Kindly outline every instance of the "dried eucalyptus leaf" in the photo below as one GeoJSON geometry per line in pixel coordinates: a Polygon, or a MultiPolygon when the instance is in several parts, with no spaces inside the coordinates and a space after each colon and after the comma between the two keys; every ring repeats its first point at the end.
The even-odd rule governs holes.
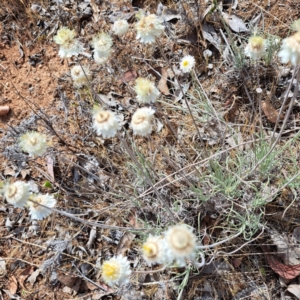
{"type": "Polygon", "coordinates": [[[37,276],[40,274],[41,270],[39,269],[36,270],[28,277],[26,281],[30,283],[31,285],[32,287],[36,281],[37,276]]]}
{"type": "Polygon", "coordinates": [[[242,32],[247,32],[249,31],[244,22],[242,19],[233,14],[230,15],[225,12],[222,12],[223,17],[228,26],[235,32],[239,33],[242,32]]]}
{"type": "Polygon", "coordinates": [[[0,258],[0,278],[6,275],[6,262],[5,260],[0,258]]]}
{"type": "Polygon", "coordinates": [[[250,26],[250,27],[254,28],[254,27],[258,26],[259,23],[261,19],[262,15],[261,11],[255,18],[251,20],[249,24],[250,26]]]}
{"type": "Polygon", "coordinates": [[[181,16],[179,12],[175,10],[169,8],[165,6],[160,2],[158,5],[157,10],[157,15],[160,16],[163,22],[167,22],[172,20],[175,19],[181,19],[181,16]]]}
{"type": "Polygon", "coordinates": [[[188,90],[190,86],[190,82],[189,82],[185,84],[181,84],[182,89],[180,89],[176,81],[174,84],[177,88],[176,89],[173,97],[175,102],[177,102],[181,100],[188,90]],[[183,94],[182,92],[183,90],[183,94]]]}
{"type": "Polygon", "coordinates": [[[203,32],[203,37],[213,45],[220,51],[221,51],[221,39],[220,37],[215,30],[213,26],[206,23],[205,22],[202,26],[203,32]]]}

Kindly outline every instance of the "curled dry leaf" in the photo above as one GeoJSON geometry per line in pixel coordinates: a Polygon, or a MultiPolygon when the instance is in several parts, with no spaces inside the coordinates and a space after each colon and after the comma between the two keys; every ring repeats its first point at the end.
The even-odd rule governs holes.
{"type": "Polygon", "coordinates": [[[272,269],[275,272],[285,279],[289,280],[293,279],[299,275],[300,275],[300,264],[298,265],[287,265],[280,262],[278,258],[275,255],[267,253],[270,252],[270,248],[267,246],[262,246],[262,248],[265,253],[266,259],[269,265],[272,269]]]}
{"type": "Polygon", "coordinates": [[[18,275],[17,277],[18,279],[18,281],[21,287],[25,290],[26,290],[26,287],[24,285],[25,280],[33,273],[34,268],[33,266],[30,266],[26,267],[26,269],[22,270],[21,271],[18,275]]]}
{"type": "Polygon", "coordinates": [[[6,275],[6,261],[0,257],[0,278],[6,275]]]}
{"type": "Polygon", "coordinates": [[[0,106],[0,116],[7,115],[9,113],[10,109],[10,107],[8,106],[0,106]]]}
{"type": "Polygon", "coordinates": [[[222,12],[223,17],[228,26],[235,32],[239,33],[242,32],[247,32],[249,31],[244,22],[242,19],[233,14],[230,15],[225,12],[222,12]]]}
{"type": "Polygon", "coordinates": [[[41,269],[37,269],[28,277],[27,282],[29,282],[31,285],[32,287],[36,281],[37,276],[41,273],[41,269]]]}
{"type": "Polygon", "coordinates": [[[125,255],[125,252],[129,249],[131,244],[135,237],[135,235],[134,234],[130,232],[126,232],[122,237],[119,242],[116,251],[116,255],[121,255],[119,254],[125,255]]]}
{"type": "Polygon", "coordinates": [[[76,282],[79,277],[75,275],[69,274],[65,274],[58,270],[57,271],[57,279],[64,285],[71,288],[75,285],[76,282]]]}
{"type": "MultiPolygon", "coordinates": [[[[262,110],[266,116],[269,122],[270,121],[272,123],[276,123],[277,118],[279,114],[277,110],[273,107],[269,100],[266,100],[261,102],[261,106],[262,110]]],[[[284,115],[280,115],[279,121],[284,119],[284,115]]]]}
{"type": "Polygon", "coordinates": [[[159,67],[155,68],[148,71],[153,75],[159,80],[158,87],[158,88],[163,95],[170,95],[170,93],[169,89],[167,85],[167,81],[168,73],[166,69],[162,67],[159,67]]]}
{"type": "Polygon", "coordinates": [[[288,286],[287,291],[288,291],[298,298],[299,300],[300,298],[300,285],[298,284],[292,284],[288,286]]]}
{"type": "Polygon", "coordinates": [[[87,243],[87,247],[88,249],[92,249],[92,246],[96,238],[97,234],[97,230],[95,226],[94,225],[90,231],[89,239],[87,243]]]}

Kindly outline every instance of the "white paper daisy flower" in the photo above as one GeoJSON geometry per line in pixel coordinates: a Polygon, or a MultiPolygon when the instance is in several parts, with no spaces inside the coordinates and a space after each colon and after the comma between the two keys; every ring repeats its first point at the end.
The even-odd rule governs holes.
{"type": "Polygon", "coordinates": [[[75,30],[70,30],[70,29],[66,27],[62,27],[57,31],[57,35],[53,37],[54,42],[59,45],[67,44],[72,41],[73,41],[76,36],[76,34],[75,30]]]}
{"type": "Polygon", "coordinates": [[[127,259],[127,257],[122,257],[124,256],[120,255],[119,256],[111,258],[111,259],[103,262],[101,270],[103,281],[110,286],[120,285],[129,282],[129,277],[131,274],[130,265],[127,259]]]}
{"type": "Polygon", "coordinates": [[[71,70],[71,76],[73,80],[74,86],[78,87],[79,88],[88,84],[88,80],[89,80],[91,76],[89,68],[86,66],[75,65],[71,70]]]}
{"type": "Polygon", "coordinates": [[[297,66],[300,62],[300,31],[293,35],[287,38],[286,38],[282,41],[282,45],[281,49],[278,54],[282,61],[282,63],[286,63],[291,62],[292,66],[297,66]]]}
{"type": "Polygon", "coordinates": [[[112,29],[115,34],[119,36],[123,35],[127,33],[129,29],[129,25],[127,21],[125,20],[118,20],[114,22],[112,29]]]}
{"type": "Polygon", "coordinates": [[[93,128],[94,128],[98,135],[102,135],[104,139],[105,138],[110,138],[115,136],[117,132],[117,131],[120,127],[117,117],[114,112],[107,110],[103,110],[103,109],[99,107],[95,107],[93,111],[93,128]]]}
{"type": "Polygon", "coordinates": [[[136,39],[140,39],[141,44],[142,43],[151,43],[155,42],[156,37],[160,36],[163,31],[165,27],[162,24],[162,23],[155,14],[151,14],[147,16],[141,16],[140,20],[136,23],[135,28],[136,26],[137,34],[136,39]]]}
{"type": "Polygon", "coordinates": [[[109,60],[109,56],[103,56],[99,55],[99,53],[98,52],[94,50],[94,59],[96,63],[100,65],[105,63],[109,60]]]}
{"type": "Polygon", "coordinates": [[[165,239],[161,236],[152,236],[150,235],[145,242],[142,247],[142,253],[143,257],[149,265],[158,263],[159,264],[167,264],[168,262],[168,258],[166,254],[166,243],[165,239]]]}
{"type": "Polygon", "coordinates": [[[155,112],[152,108],[148,107],[144,107],[136,110],[137,111],[133,114],[130,126],[132,129],[134,134],[137,135],[145,136],[151,133],[152,131],[152,120],[155,112]]]}
{"type": "Polygon", "coordinates": [[[28,132],[24,134],[20,137],[19,147],[25,152],[27,152],[30,156],[34,157],[37,156],[41,156],[45,154],[47,150],[47,136],[44,134],[37,132],[32,131],[34,132],[28,132]]]}
{"type": "Polygon", "coordinates": [[[91,43],[93,47],[95,52],[97,52],[98,57],[108,57],[111,51],[111,50],[113,43],[112,37],[110,35],[103,32],[102,32],[97,35],[93,37],[92,43],[91,43]]]}
{"type": "Polygon", "coordinates": [[[191,228],[190,228],[184,224],[180,224],[169,228],[165,233],[165,237],[167,245],[167,255],[170,261],[174,259],[179,266],[186,266],[186,259],[190,259],[193,260],[195,256],[196,244],[196,237],[193,233],[191,228]]]}
{"type": "Polygon", "coordinates": [[[259,36],[252,36],[251,38],[250,36],[248,43],[245,48],[245,55],[253,60],[258,60],[265,54],[266,48],[267,45],[266,40],[259,36]]]}
{"type": "Polygon", "coordinates": [[[84,51],[84,48],[82,43],[75,39],[67,43],[60,45],[59,51],[58,53],[61,58],[69,58],[73,56],[77,56],[84,51]]]}
{"type": "Polygon", "coordinates": [[[55,207],[56,203],[56,199],[51,195],[47,194],[46,195],[40,194],[38,194],[34,196],[33,195],[32,200],[35,202],[29,201],[29,214],[31,215],[31,219],[40,220],[44,219],[45,218],[50,215],[52,211],[53,210],[49,209],[55,207]],[[38,204],[41,204],[46,206],[49,208],[44,207],[38,204]]]}
{"type": "Polygon", "coordinates": [[[28,184],[21,181],[16,181],[16,182],[9,184],[10,183],[5,184],[3,190],[3,194],[7,202],[13,205],[18,208],[20,208],[24,207],[27,203],[30,195],[29,186],[28,184]]]}
{"type": "Polygon", "coordinates": [[[154,103],[160,94],[159,91],[155,86],[154,82],[151,81],[145,78],[137,78],[136,80],[136,84],[134,88],[136,93],[137,93],[137,100],[140,104],[145,103],[154,103]]]}
{"type": "Polygon", "coordinates": [[[195,65],[195,61],[194,57],[190,55],[187,55],[183,57],[180,63],[180,69],[183,71],[181,72],[187,73],[191,71],[195,65]]]}

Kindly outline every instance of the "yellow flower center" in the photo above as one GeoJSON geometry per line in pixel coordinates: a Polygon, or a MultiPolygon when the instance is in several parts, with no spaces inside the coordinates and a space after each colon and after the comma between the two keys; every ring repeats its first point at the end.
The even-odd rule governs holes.
{"type": "Polygon", "coordinates": [[[37,140],[38,141],[36,137],[31,137],[29,140],[29,141],[33,146],[37,144],[37,140]]]}
{"type": "Polygon", "coordinates": [[[138,78],[136,81],[136,87],[137,93],[141,95],[142,96],[150,95],[152,92],[152,84],[149,80],[142,78],[138,78]]]}
{"type": "Polygon", "coordinates": [[[184,61],[183,62],[183,66],[186,67],[189,65],[188,61],[186,60],[184,61]]]}
{"type": "Polygon", "coordinates": [[[33,203],[32,201],[32,205],[35,209],[36,208],[40,206],[37,204],[38,202],[39,204],[42,203],[42,198],[38,197],[32,200],[36,202],[37,202],[37,203],[33,203]]]}
{"type": "Polygon", "coordinates": [[[189,239],[188,235],[184,234],[183,233],[181,230],[175,230],[172,234],[171,238],[171,242],[174,248],[178,249],[179,250],[185,249],[189,244],[189,239]]]}
{"type": "Polygon", "coordinates": [[[81,72],[80,71],[79,69],[76,69],[74,72],[75,75],[78,76],[79,76],[81,72]]]}
{"type": "Polygon", "coordinates": [[[10,198],[16,195],[17,191],[17,187],[14,185],[12,185],[8,187],[8,197],[10,198]]]}
{"type": "Polygon", "coordinates": [[[155,257],[158,253],[158,248],[156,244],[152,242],[149,242],[144,244],[142,250],[143,248],[143,252],[146,257],[151,258],[155,257]]]}
{"type": "Polygon", "coordinates": [[[108,121],[109,117],[109,113],[106,111],[101,111],[97,114],[96,118],[95,118],[98,123],[104,123],[108,121]]]}
{"type": "Polygon", "coordinates": [[[146,119],[146,117],[144,116],[139,115],[135,117],[133,121],[133,123],[137,125],[143,123],[146,119]]]}
{"type": "Polygon", "coordinates": [[[249,40],[251,46],[254,51],[258,51],[262,50],[263,46],[263,38],[259,36],[257,36],[250,38],[250,42],[249,40]]]}
{"type": "Polygon", "coordinates": [[[120,267],[117,263],[107,261],[103,263],[102,268],[102,273],[103,277],[104,277],[110,280],[114,280],[118,278],[120,275],[120,267]]]}

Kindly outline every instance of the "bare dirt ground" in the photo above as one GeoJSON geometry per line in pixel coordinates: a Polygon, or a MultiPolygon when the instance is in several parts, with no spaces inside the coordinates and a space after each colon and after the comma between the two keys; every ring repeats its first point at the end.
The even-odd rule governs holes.
{"type": "MultiPolygon", "coordinates": [[[[157,13],[158,2],[153,0],[141,1],[37,1],[7,0],[0,2],[0,106],[9,106],[9,113],[0,117],[0,168],[1,180],[23,180],[30,183],[33,191],[55,194],[58,200],[57,209],[81,219],[70,218],[57,212],[42,221],[31,221],[27,211],[15,208],[0,199],[0,299],[251,299],[300,299],[299,277],[300,271],[299,229],[300,217],[299,182],[285,185],[288,180],[298,172],[300,164],[299,125],[300,106],[297,102],[279,143],[281,148],[290,141],[289,147],[270,159],[275,163],[244,178],[237,184],[220,188],[233,171],[240,175],[235,158],[243,157],[242,169],[252,157],[261,129],[267,137],[273,132],[275,123],[272,113],[277,116],[293,70],[291,66],[281,64],[276,58],[270,65],[262,64],[256,67],[248,63],[239,72],[224,57],[226,44],[220,32],[239,47],[245,44],[251,32],[238,33],[231,29],[237,24],[226,25],[213,4],[208,1],[162,1],[167,33],[155,45],[143,46],[136,40],[134,28],[135,14],[139,8],[152,13],[157,13]],[[199,269],[192,266],[152,272],[162,266],[149,268],[141,258],[140,247],[151,230],[159,232],[174,223],[164,207],[170,207],[177,219],[193,227],[202,244],[208,246],[227,238],[242,224],[246,229],[241,236],[204,252],[206,265],[199,269]],[[52,40],[60,26],[74,27],[87,52],[92,54],[90,43],[92,36],[101,30],[109,31],[113,22],[119,17],[127,18],[131,28],[125,37],[114,37],[114,52],[107,66],[99,66],[87,55],[78,56],[80,64],[89,64],[93,75],[91,88],[74,89],[69,71],[78,61],[74,58],[63,60],[58,56],[58,46],[52,40]],[[162,96],[156,105],[157,129],[149,138],[132,136],[129,125],[130,118],[136,107],[132,87],[137,76],[151,77],[159,86],[162,96]],[[105,140],[96,136],[91,127],[91,111],[98,98],[103,99],[108,107],[121,114],[124,130],[120,136],[105,140]],[[113,289],[103,282],[99,270],[102,261],[118,254],[127,255],[134,271],[129,286],[113,289]],[[52,143],[45,157],[34,159],[23,153],[15,146],[20,135],[29,130],[37,130],[51,135],[52,143]],[[184,54],[192,54],[196,60],[195,76],[181,75],[178,69],[178,62],[184,54]],[[176,75],[183,86],[196,119],[192,118],[180,89],[174,84],[176,75]],[[238,144],[256,139],[256,143],[238,148],[228,134],[229,128],[238,133],[238,144]],[[259,101],[251,102],[258,87],[262,88],[263,111],[259,111],[259,101]],[[202,54],[205,49],[212,50],[212,56],[207,62],[202,54]],[[157,70],[171,81],[167,83],[152,70],[157,70]],[[210,100],[206,106],[198,101],[206,95],[210,100]],[[224,167],[220,175],[216,168],[219,164],[224,167]],[[193,165],[203,159],[196,172],[193,165]],[[159,202],[155,188],[165,202],[159,202]],[[271,199],[257,205],[261,198],[271,199]],[[153,184],[143,179],[149,175],[153,184]]],[[[257,18],[256,24],[263,32],[283,38],[289,35],[291,23],[300,17],[300,1],[240,1],[217,2],[226,14],[238,16],[244,27],[257,18]]]]}

